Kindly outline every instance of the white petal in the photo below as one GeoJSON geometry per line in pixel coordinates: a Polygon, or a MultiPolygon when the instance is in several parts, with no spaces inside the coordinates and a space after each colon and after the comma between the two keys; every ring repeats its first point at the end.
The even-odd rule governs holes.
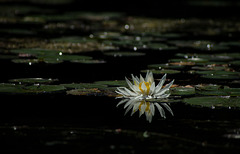
{"type": "Polygon", "coordinates": [[[173,116],[174,116],[173,112],[170,107],[167,103],[162,103],[162,104],[172,115],[173,116]]]}
{"type": "Polygon", "coordinates": [[[127,93],[131,96],[135,97],[139,95],[138,93],[133,92],[126,88],[124,88],[127,93]]]}
{"type": "Polygon", "coordinates": [[[129,87],[134,91],[136,90],[133,88],[133,85],[125,76],[125,79],[129,87]]]}
{"type": "Polygon", "coordinates": [[[150,110],[153,116],[154,116],[155,112],[155,108],[153,103],[150,103],[150,110]]]}
{"type": "Polygon", "coordinates": [[[122,104],[128,101],[128,99],[124,99],[120,101],[116,106],[117,107],[122,104]]]}
{"type": "Polygon", "coordinates": [[[175,80],[172,81],[162,89],[158,92],[155,91],[155,95],[158,96],[163,95],[166,91],[170,90],[169,89],[172,85],[174,81],[175,80]]]}
{"type": "Polygon", "coordinates": [[[135,100],[131,99],[124,105],[124,109],[130,105],[131,104],[133,103],[131,102],[135,102],[133,101],[135,100]]]}
{"type": "Polygon", "coordinates": [[[155,105],[158,109],[158,111],[159,111],[161,116],[165,118],[166,118],[165,113],[165,112],[161,106],[157,103],[155,103],[155,105]]]}
{"type": "Polygon", "coordinates": [[[144,80],[144,79],[140,73],[140,82],[143,82],[144,80]]]}
{"type": "Polygon", "coordinates": [[[135,86],[139,85],[139,79],[134,77],[133,74],[131,74],[134,85],[137,85],[135,86]]]}
{"type": "Polygon", "coordinates": [[[138,107],[140,103],[135,103],[132,110],[131,116],[136,112],[138,111],[138,107]]]}
{"type": "Polygon", "coordinates": [[[149,70],[147,70],[146,77],[145,78],[145,82],[148,82],[149,76],[149,70]]]}
{"type": "Polygon", "coordinates": [[[166,75],[168,74],[165,74],[162,78],[158,84],[155,89],[155,93],[158,93],[161,89],[166,79],[166,75]]]}
{"type": "Polygon", "coordinates": [[[117,87],[117,89],[120,95],[121,94],[125,96],[129,96],[129,94],[124,90],[119,88],[126,88],[124,87],[117,87]]]}
{"type": "Polygon", "coordinates": [[[126,110],[124,115],[126,115],[133,106],[134,104],[132,101],[126,110]]]}
{"type": "Polygon", "coordinates": [[[149,95],[152,95],[154,93],[155,89],[155,83],[154,81],[151,85],[149,93],[149,95]]]}

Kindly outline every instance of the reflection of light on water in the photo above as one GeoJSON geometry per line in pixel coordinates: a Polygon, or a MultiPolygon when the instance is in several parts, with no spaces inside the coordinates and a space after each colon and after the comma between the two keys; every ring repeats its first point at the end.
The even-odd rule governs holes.
{"type": "Polygon", "coordinates": [[[159,112],[161,116],[161,117],[166,118],[166,117],[165,113],[164,108],[170,112],[173,116],[173,113],[170,107],[167,103],[162,103],[152,102],[144,100],[132,99],[122,99],[117,105],[117,107],[122,104],[126,104],[124,106],[125,112],[125,116],[132,108],[131,117],[135,112],[139,111],[139,117],[141,117],[144,113],[146,117],[146,120],[150,122],[151,124],[152,118],[155,114],[155,106],[159,112]]]}

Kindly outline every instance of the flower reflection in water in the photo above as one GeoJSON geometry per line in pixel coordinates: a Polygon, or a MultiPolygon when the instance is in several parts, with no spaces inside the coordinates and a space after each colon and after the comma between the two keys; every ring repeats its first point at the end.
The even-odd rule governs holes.
{"type": "Polygon", "coordinates": [[[173,115],[173,113],[170,107],[167,103],[161,103],[148,101],[144,100],[132,99],[122,99],[117,105],[117,107],[122,104],[125,104],[124,107],[125,110],[126,108],[125,115],[132,109],[131,116],[136,112],[139,110],[139,117],[143,115],[145,112],[146,118],[146,120],[149,121],[150,124],[152,120],[152,118],[155,114],[155,106],[160,113],[161,117],[166,118],[166,117],[165,113],[164,108],[168,111],[173,115]]]}

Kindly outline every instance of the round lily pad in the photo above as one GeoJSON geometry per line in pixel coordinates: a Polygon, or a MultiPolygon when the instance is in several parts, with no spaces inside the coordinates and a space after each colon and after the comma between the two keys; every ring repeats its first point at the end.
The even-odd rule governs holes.
{"type": "Polygon", "coordinates": [[[8,81],[10,82],[22,84],[34,84],[38,83],[41,84],[39,83],[43,84],[47,84],[52,83],[58,81],[57,79],[53,79],[49,78],[50,79],[38,78],[22,78],[18,79],[12,79],[8,81]]]}
{"type": "Polygon", "coordinates": [[[194,95],[195,93],[195,88],[181,87],[174,87],[176,88],[171,88],[171,95],[178,95],[182,96],[189,95],[194,95]]]}
{"type": "Polygon", "coordinates": [[[106,85],[109,87],[127,87],[128,86],[125,80],[115,80],[113,81],[98,81],[94,82],[95,84],[106,85]]]}
{"type": "Polygon", "coordinates": [[[230,108],[228,107],[235,108],[240,108],[240,98],[238,97],[233,97],[235,98],[229,97],[231,98],[226,97],[228,98],[222,97],[194,97],[192,98],[185,98],[184,101],[186,103],[194,106],[207,107],[213,108],[217,107],[230,108]]]}
{"type": "Polygon", "coordinates": [[[2,83],[1,85],[0,83],[0,93],[11,94],[40,94],[49,93],[58,92],[66,89],[64,88],[66,87],[59,85],[45,85],[35,84],[30,86],[20,85],[10,84],[6,84],[2,83]]]}
{"type": "Polygon", "coordinates": [[[147,43],[147,47],[150,49],[155,50],[175,50],[178,48],[173,46],[168,46],[167,44],[159,43],[149,43],[148,45],[147,43]]]}
{"type": "Polygon", "coordinates": [[[66,88],[71,89],[86,89],[97,88],[101,89],[102,88],[106,88],[107,86],[102,84],[94,83],[72,83],[68,84],[60,84],[66,88]]]}
{"type": "MultiPolygon", "coordinates": [[[[149,70],[152,71],[153,74],[177,74],[181,72],[182,71],[177,70],[167,69],[163,69],[159,70],[149,70]]],[[[148,70],[141,70],[141,72],[146,73],[147,73],[148,70]]]]}
{"type": "Polygon", "coordinates": [[[178,64],[174,65],[173,63],[173,65],[169,63],[165,63],[167,64],[152,64],[148,65],[148,68],[153,69],[182,69],[186,67],[183,65],[176,65],[178,64]]]}
{"type": "Polygon", "coordinates": [[[120,52],[122,51],[118,51],[116,52],[104,52],[104,55],[116,57],[132,57],[139,56],[143,56],[146,54],[141,52],[137,52],[131,51],[133,52],[126,52],[124,51],[120,52]]]}
{"type": "Polygon", "coordinates": [[[213,90],[214,89],[210,90],[203,90],[197,91],[198,94],[205,95],[221,96],[240,96],[240,88],[235,88],[223,87],[225,88],[220,88],[213,90]]]}

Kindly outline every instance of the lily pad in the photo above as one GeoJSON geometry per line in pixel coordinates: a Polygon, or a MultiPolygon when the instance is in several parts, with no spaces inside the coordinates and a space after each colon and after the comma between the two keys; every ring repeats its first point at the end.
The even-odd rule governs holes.
{"type": "Polygon", "coordinates": [[[57,92],[65,90],[65,87],[60,85],[44,85],[36,84],[29,86],[21,85],[9,84],[1,83],[0,86],[0,93],[9,94],[41,94],[57,92]]]}
{"type": "MultiPolygon", "coordinates": [[[[167,69],[163,69],[159,70],[149,70],[152,71],[153,74],[177,74],[181,72],[182,71],[177,70],[167,69]]],[[[148,70],[141,70],[141,72],[146,73],[147,73],[148,70]]]]}
{"type": "Polygon", "coordinates": [[[178,47],[170,46],[166,45],[168,44],[158,43],[149,43],[148,45],[147,43],[147,48],[154,50],[176,50],[177,48],[178,47]]]}
{"type": "Polygon", "coordinates": [[[71,83],[69,84],[60,84],[66,88],[71,89],[88,89],[99,88],[97,89],[105,88],[108,86],[106,85],[95,83],[71,83]]]}
{"type": "Polygon", "coordinates": [[[215,90],[211,89],[213,90],[205,90],[197,91],[198,94],[205,95],[221,96],[240,96],[240,88],[233,88],[226,87],[219,89],[219,88],[215,90]]]}
{"type": "Polygon", "coordinates": [[[179,96],[193,95],[195,94],[195,88],[181,87],[174,87],[176,88],[171,88],[171,95],[181,95],[179,96]]]}
{"type": "Polygon", "coordinates": [[[230,80],[234,79],[238,79],[240,78],[240,74],[239,72],[225,71],[217,70],[219,71],[215,70],[210,70],[212,71],[197,71],[194,73],[200,74],[202,78],[215,79],[230,80]]]}
{"type": "Polygon", "coordinates": [[[178,64],[180,65],[175,64],[167,63],[165,64],[152,64],[148,65],[148,68],[153,69],[182,69],[186,67],[183,65],[178,64]]]}
{"type": "Polygon", "coordinates": [[[93,82],[96,84],[105,85],[109,87],[127,87],[128,86],[125,80],[115,80],[113,81],[99,81],[93,82]]]}
{"type": "Polygon", "coordinates": [[[129,52],[121,51],[123,52],[119,51],[115,51],[117,52],[104,52],[104,55],[116,57],[130,57],[143,56],[146,54],[141,52],[137,52],[131,51],[133,52],[129,52]]]}
{"type": "Polygon", "coordinates": [[[207,107],[213,108],[217,107],[230,108],[240,108],[240,98],[238,97],[233,97],[235,98],[229,97],[231,98],[219,97],[194,97],[192,98],[185,98],[184,101],[186,103],[194,106],[207,107]]]}
{"type": "Polygon", "coordinates": [[[52,83],[58,81],[57,79],[53,79],[49,78],[50,79],[38,78],[22,78],[18,79],[12,79],[8,81],[10,82],[22,84],[38,84],[36,83],[43,84],[47,84],[52,83]]]}

